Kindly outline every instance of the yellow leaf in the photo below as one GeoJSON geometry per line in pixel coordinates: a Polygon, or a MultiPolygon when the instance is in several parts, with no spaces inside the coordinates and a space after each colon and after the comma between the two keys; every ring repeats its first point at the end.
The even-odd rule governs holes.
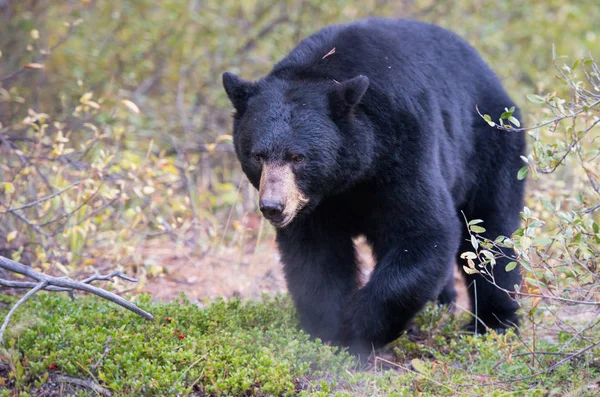
{"type": "Polygon", "coordinates": [[[207,145],[206,144],[206,148],[209,153],[213,152],[216,147],[216,143],[212,143],[207,145]]]}
{"type": "Polygon", "coordinates": [[[124,99],[120,102],[124,105],[134,113],[137,114],[141,113],[140,112],[140,110],[138,106],[133,102],[129,100],[125,99],[124,99]]]}
{"type": "Polygon", "coordinates": [[[83,264],[87,266],[91,265],[95,263],[96,263],[96,259],[94,258],[88,258],[84,260],[83,264]]]}
{"type": "Polygon", "coordinates": [[[85,102],[85,104],[95,109],[100,109],[100,105],[96,102],[92,101],[89,101],[85,102]]]}
{"type": "Polygon", "coordinates": [[[9,242],[13,241],[17,236],[18,232],[15,230],[8,233],[8,235],[6,237],[6,241],[9,242]]]}
{"type": "Polygon", "coordinates": [[[224,141],[232,141],[233,139],[232,135],[226,134],[222,134],[224,135],[221,135],[216,138],[216,142],[218,143],[224,141]]]}
{"type": "Polygon", "coordinates": [[[15,189],[13,184],[9,182],[4,182],[3,185],[3,187],[6,193],[10,193],[8,194],[14,193],[15,189]]]}
{"type": "Polygon", "coordinates": [[[468,274],[476,274],[480,272],[476,269],[473,269],[469,267],[463,265],[463,270],[468,274]]]}
{"type": "Polygon", "coordinates": [[[93,92],[87,92],[80,98],[80,102],[83,103],[87,103],[90,99],[91,101],[92,95],[93,97],[93,92]]]}
{"type": "Polygon", "coordinates": [[[34,30],[31,30],[30,34],[31,38],[35,40],[39,39],[39,31],[36,29],[32,29],[34,30]]]}
{"type": "Polygon", "coordinates": [[[69,270],[63,265],[59,262],[58,261],[54,263],[54,266],[60,270],[64,275],[69,275],[69,270]]]}
{"type": "Polygon", "coordinates": [[[155,192],[155,188],[151,186],[145,186],[142,191],[145,195],[149,195],[155,192]]]}
{"type": "Polygon", "coordinates": [[[412,366],[417,372],[425,374],[428,372],[427,368],[423,362],[422,360],[416,358],[410,361],[412,366]]]}
{"type": "Polygon", "coordinates": [[[99,131],[98,130],[98,129],[94,124],[88,123],[84,123],[83,125],[88,128],[94,131],[95,132],[99,131]]]}
{"type": "Polygon", "coordinates": [[[61,129],[57,133],[55,140],[55,142],[62,143],[68,143],[69,141],[69,139],[65,137],[64,136],[61,129]]]}

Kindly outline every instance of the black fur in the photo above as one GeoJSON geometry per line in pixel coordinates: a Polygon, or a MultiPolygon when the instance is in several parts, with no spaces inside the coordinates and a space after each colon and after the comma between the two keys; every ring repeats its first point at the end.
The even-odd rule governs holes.
{"type": "MultiPolygon", "coordinates": [[[[237,110],[234,120],[234,144],[243,169],[255,187],[259,186],[261,166],[254,155],[259,153],[266,161],[286,163],[292,154],[301,154],[307,160],[293,165],[298,185],[310,201],[289,226],[276,231],[288,287],[304,327],[311,335],[351,347],[354,352],[366,352],[394,340],[426,302],[437,299],[448,304],[455,300],[451,266],[457,261],[462,271],[461,251],[472,250],[461,212],[469,219],[482,218],[489,238],[510,234],[519,226],[524,184],[516,178],[525,148],[524,134],[496,131],[477,115],[475,108],[496,117],[513,104],[498,79],[473,48],[454,34],[436,26],[409,20],[372,19],[328,27],[304,40],[264,78],[254,84],[225,73],[224,85],[237,110]],[[377,264],[369,282],[359,290],[357,261],[352,238],[364,234],[372,247],[377,264]]],[[[517,305],[508,295],[477,276],[465,275],[472,301],[476,298],[479,318],[490,328],[503,328],[517,323],[517,305]]],[[[500,260],[494,268],[497,284],[510,290],[521,281],[518,269],[506,273],[506,260],[500,260]]]]}

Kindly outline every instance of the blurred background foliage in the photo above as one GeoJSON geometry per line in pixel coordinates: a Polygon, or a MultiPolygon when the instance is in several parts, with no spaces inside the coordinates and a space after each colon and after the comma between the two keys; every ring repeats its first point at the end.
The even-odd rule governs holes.
{"type": "MultiPolygon", "coordinates": [[[[231,107],[221,87],[221,73],[228,70],[254,80],[264,75],[303,38],[328,24],[351,21],[370,15],[414,18],[438,24],[461,35],[477,48],[503,80],[509,92],[525,112],[524,125],[531,126],[552,116],[551,110],[539,103],[528,102],[525,95],[538,94],[547,105],[549,93],[569,99],[571,85],[558,80],[551,48],[568,63],[593,56],[600,44],[600,8],[596,0],[500,1],[394,1],[376,0],[323,2],[314,0],[258,1],[146,0],[98,1],[0,0],[0,253],[47,271],[69,273],[117,264],[140,277],[161,273],[145,260],[142,242],[167,237],[175,250],[184,246],[200,254],[211,254],[225,247],[237,247],[241,255],[254,251],[265,234],[272,233],[256,213],[256,195],[243,176],[232,152],[230,130],[231,107]]],[[[535,216],[551,225],[543,233],[551,236],[559,233],[553,209],[555,202],[564,212],[593,206],[599,197],[589,186],[589,178],[576,161],[568,161],[553,174],[529,182],[528,205],[535,216]],[[540,195],[553,202],[548,210],[539,200],[540,195]]],[[[552,144],[557,152],[569,146],[568,136],[557,129],[536,130],[541,155],[530,158],[532,171],[538,162],[553,161],[543,149],[552,144]]],[[[596,212],[590,212],[586,226],[591,245],[597,237],[593,227],[596,212]]],[[[587,167],[599,171],[593,161],[587,167]]]]}

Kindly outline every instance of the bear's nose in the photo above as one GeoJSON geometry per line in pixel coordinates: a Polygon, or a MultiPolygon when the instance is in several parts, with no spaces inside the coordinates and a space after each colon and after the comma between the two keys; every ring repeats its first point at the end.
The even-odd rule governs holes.
{"type": "Polygon", "coordinates": [[[277,201],[265,200],[260,200],[259,205],[260,210],[267,219],[272,220],[277,220],[281,218],[283,211],[284,207],[283,203],[277,201]]]}

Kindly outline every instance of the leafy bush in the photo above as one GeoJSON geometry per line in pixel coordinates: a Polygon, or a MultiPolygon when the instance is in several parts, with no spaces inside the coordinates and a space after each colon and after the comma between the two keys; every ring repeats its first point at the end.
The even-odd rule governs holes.
{"type": "MultiPolygon", "coordinates": [[[[600,177],[597,158],[600,154],[597,143],[600,138],[600,69],[594,59],[583,59],[567,64],[563,58],[553,60],[560,80],[569,90],[566,99],[555,91],[544,96],[529,95],[530,101],[541,106],[536,115],[540,118],[536,126],[526,128],[533,142],[531,154],[523,158],[524,165],[517,175],[523,180],[530,172],[533,177],[532,185],[536,186],[532,208],[525,207],[522,213],[523,227],[515,231],[512,236],[501,236],[494,242],[481,237],[486,225],[479,220],[472,220],[468,224],[472,237],[474,251],[462,254],[468,261],[465,272],[483,274],[490,282],[494,282],[490,267],[495,266],[497,257],[507,255],[502,247],[514,250],[514,260],[506,266],[506,271],[518,271],[517,264],[522,267],[525,275],[524,284],[517,292],[525,311],[531,317],[533,334],[537,320],[534,316],[538,310],[551,317],[556,329],[545,334],[572,335],[571,341],[577,338],[590,338],[590,350],[600,344],[596,327],[600,322],[595,314],[600,303],[600,273],[597,260],[600,256],[600,177]],[[574,325],[568,320],[576,312],[583,316],[583,324],[574,325]],[[574,304],[584,308],[573,308],[574,304]],[[549,174],[556,178],[548,178],[549,174]]],[[[511,133],[524,129],[513,126],[512,113],[509,108],[496,123],[489,115],[482,115],[491,125],[511,133]]]]}

